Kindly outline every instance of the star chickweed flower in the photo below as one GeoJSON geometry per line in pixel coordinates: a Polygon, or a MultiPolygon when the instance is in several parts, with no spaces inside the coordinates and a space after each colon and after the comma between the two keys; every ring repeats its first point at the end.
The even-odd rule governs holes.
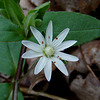
{"type": "Polygon", "coordinates": [[[29,59],[37,57],[41,57],[40,58],[38,62],[35,67],[34,74],[38,74],[39,73],[44,69],[44,73],[47,80],[50,81],[52,73],[52,61],[58,69],[64,74],[67,76],[68,76],[68,72],[65,66],[65,64],[61,61],[64,60],[68,61],[72,61],[74,62],[79,60],[78,58],[69,54],[68,54],[61,52],[63,50],[70,47],[76,43],[78,41],[74,40],[63,41],[65,42],[62,41],[65,39],[69,32],[69,28],[64,29],[54,40],[52,40],[53,36],[53,28],[52,21],[50,21],[48,25],[46,31],[46,35],[44,39],[43,35],[36,29],[37,28],[31,27],[30,28],[34,36],[37,40],[40,43],[38,44],[27,40],[23,40],[22,43],[25,46],[31,50],[25,52],[22,56],[22,58],[29,59]]]}

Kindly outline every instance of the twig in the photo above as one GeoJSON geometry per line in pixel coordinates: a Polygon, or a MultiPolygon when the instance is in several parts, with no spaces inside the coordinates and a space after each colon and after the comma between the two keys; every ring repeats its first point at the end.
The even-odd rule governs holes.
{"type": "Polygon", "coordinates": [[[88,65],[83,53],[82,50],[81,46],[80,45],[80,49],[82,56],[82,57],[88,69],[97,81],[100,83],[100,82],[95,74],[92,70],[90,66],[88,65]]]}
{"type": "Polygon", "coordinates": [[[6,82],[12,82],[12,79],[10,79],[6,77],[5,76],[0,74],[0,78],[4,79],[6,82]]]}
{"type": "Polygon", "coordinates": [[[87,67],[89,71],[90,71],[96,80],[100,83],[100,82],[95,74],[92,70],[88,64],[87,67]]]}
{"type": "Polygon", "coordinates": [[[20,88],[21,91],[27,94],[32,94],[33,95],[46,97],[54,100],[68,100],[64,98],[63,98],[53,95],[41,92],[37,92],[33,90],[29,90],[28,88],[20,88]]]}
{"type": "Polygon", "coordinates": [[[17,100],[17,96],[18,84],[18,79],[20,78],[22,70],[23,63],[24,59],[21,58],[21,57],[25,50],[25,47],[22,45],[19,58],[17,69],[15,80],[13,88],[13,93],[12,100],[17,100]]]}

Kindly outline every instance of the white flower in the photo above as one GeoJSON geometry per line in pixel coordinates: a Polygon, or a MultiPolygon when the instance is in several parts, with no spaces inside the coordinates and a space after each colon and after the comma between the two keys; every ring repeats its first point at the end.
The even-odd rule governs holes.
{"type": "Polygon", "coordinates": [[[66,54],[62,52],[59,51],[61,51],[67,48],[68,48],[73,45],[78,41],[74,40],[71,40],[63,42],[63,41],[67,35],[69,31],[69,28],[64,29],[52,42],[53,34],[53,28],[52,21],[50,21],[46,30],[46,37],[44,38],[42,34],[35,28],[34,27],[30,27],[31,30],[34,36],[37,40],[40,43],[38,44],[37,44],[33,42],[25,40],[22,41],[22,44],[31,50],[28,51],[26,52],[22,55],[22,58],[29,59],[37,57],[41,57],[40,58],[35,68],[34,73],[34,74],[38,74],[40,72],[44,69],[44,73],[47,80],[50,81],[52,73],[52,61],[60,71],[67,76],[68,76],[68,72],[64,64],[61,60],[71,61],[75,62],[73,61],[77,61],[80,60],[76,57],[68,54],[66,54]]]}

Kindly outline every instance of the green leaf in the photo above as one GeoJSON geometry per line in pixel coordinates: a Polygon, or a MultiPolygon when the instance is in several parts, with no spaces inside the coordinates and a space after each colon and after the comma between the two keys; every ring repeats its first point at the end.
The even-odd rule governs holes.
{"type": "Polygon", "coordinates": [[[0,72],[5,74],[10,75],[14,77],[15,76],[17,67],[19,56],[21,45],[21,43],[19,42],[1,42],[0,45],[0,72]]]}
{"type": "Polygon", "coordinates": [[[0,42],[6,42],[15,41],[19,41],[25,39],[24,33],[24,29],[20,28],[19,26],[14,24],[7,19],[1,16],[0,17],[0,42]]]}
{"type": "Polygon", "coordinates": [[[13,0],[17,3],[19,3],[21,1],[19,0],[13,0]]]}
{"type": "Polygon", "coordinates": [[[35,14],[37,13],[31,13],[27,14],[27,15],[23,21],[25,28],[29,30],[30,26],[34,26],[35,28],[35,14]]]}
{"type": "MultiPolygon", "coordinates": [[[[19,91],[18,92],[18,100],[24,100],[23,94],[19,91]]],[[[12,100],[12,99],[11,98],[11,100],[12,100]]]]}
{"type": "Polygon", "coordinates": [[[22,26],[22,20],[24,19],[24,15],[21,8],[20,8],[19,4],[18,4],[13,0],[3,0],[5,8],[6,11],[9,19],[14,23],[18,25],[22,26]]]}
{"type": "Polygon", "coordinates": [[[36,18],[41,19],[43,19],[43,17],[45,13],[48,9],[50,5],[50,2],[47,2],[39,6],[32,10],[30,10],[28,14],[32,13],[37,12],[37,14],[36,18]]]}
{"type": "Polygon", "coordinates": [[[7,98],[8,98],[11,91],[12,85],[10,84],[4,83],[0,83],[0,100],[7,100],[7,98]]]}
{"type": "MultiPolygon", "coordinates": [[[[0,83],[0,100],[12,100],[12,96],[13,88],[13,84],[7,83],[0,83]]],[[[18,100],[24,100],[24,98],[21,92],[19,90],[18,92],[18,100]]]]}
{"type": "Polygon", "coordinates": [[[40,19],[35,19],[35,26],[38,27],[42,25],[42,20],[40,19]]]}
{"type": "Polygon", "coordinates": [[[45,33],[45,30],[47,27],[49,21],[51,20],[53,21],[54,31],[53,29],[54,33],[54,37],[55,37],[62,31],[66,28],[70,28],[70,31],[68,35],[65,40],[76,40],[78,41],[76,45],[79,45],[93,40],[100,37],[100,20],[97,20],[97,19],[90,16],[78,13],[70,12],[48,12],[48,14],[47,12],[43,18],[43,25],[40,27],[37,28],[41,31],[44,31],[45,33]]]}
{"type": "MultiPolygon", "coordinates": [[[[43,17],[45,13],[48,9],[50,5],[50,2],[47,2],[35,8],[33,11],[36,10],[38,14],[37,17],[39,19],[43,19],[43,17]]],[[[32,12],[31,10],[30,12],[32,12]]]]}
{"type": "Polygon", "coordinates": [[[8,18],[7,14],[5,9],[0,9],[0,14],[5,17],[8,18]]]}
{"type": "Polygon", "coordinates": [[[43,17],[48,8],[49,8],[50,2],[47,2],[43,4],[33,10],[30,10],[29,12],[24,19],[23,22],[26,29],[27,30],[31,29],[30,28],[30,26],[36,27],[37,26],[41,25],[41,19],[43,19],[43,17]],[[37,19],[38,19],[38,20],[37,21],[37,19]]]}
{"type": "Polygon", "coordinates": [[[4,5],[3,0],[0,0],[0,8],[4,8],[4,5]]]}

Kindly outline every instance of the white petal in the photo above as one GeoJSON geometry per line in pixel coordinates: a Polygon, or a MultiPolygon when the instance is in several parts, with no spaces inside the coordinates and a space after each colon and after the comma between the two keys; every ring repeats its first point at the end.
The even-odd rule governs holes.
{"type": "Polygon", "coordinates": [[[40,32],[35,28],[31,26],[30,28],[34,36],[42,47],[46,46],[45,45],[45,40],[42,34],[40,33],[42,32],[40,32]]]}
{"type": "Polygon", "coordinates": [[[52,80],[51,79],[52,71],[52,63],[50,59],[49,59],[47,63],[46,64],[45,68],[44,69],[45,76],[48,81],[52,80]]]}
{"type": "Polygon", "coordinates": [[[59,57],[63,60],[70,61],[74,62],[79,60],[79,58],[75,56],[72,56],[72,55],[60,52],[56,52],[55,56],[59,57]]]}
{"type": "Polygon", "coordinates": [[[53,41],[53,44],[52,42],[53,47],[58,47],[56,46],[60,45],[67,35],[69,31],[69,28],[64,29],[53,41]]]}
{"type": "Polygon", "coordinates": [[[30,50],[28,51],[26,51],[22,56],[22,58],[27,58],[28,59],[38,57],[42,56],[44,54],[30,50]]]}
{"type": "Polygon", "coordinates": [[[52,40],[53,36],[52,38],[53,32],[53,28],[52,21],[50,21],[47,27],[46,32],[46,43],[47,45],[51,44],[52,40]]]}
{"type": "Polygon", "coordinates": [[[70,41],[66,41],[61,44],[57,47],[56,48],[57,51],[61,51],[70,47],[76,43],[78,41],[74,40],[68,40],[70,41]]]}
{"type": "Polygon", "coordinates": [[[68,76],[68,72],[66,67],[64,63],[60,60],[57,58],[52,58],[52,60],[56,66],[61,72],[67,76],[68,76]]]}
{"type": "Polygon", "coordinates": [[[33,42],[26,40],[22,40],[22,44],[28,48],[33,50],[37,52],[41,52],[42,50],[41,51],[41,46],[33,42]]]}
{"type": "Polygon", "coordinates": [[[37,74],[42,71],[42,70],[45,66],[47,62],[47,58],[45,57],[41,57],[36,65],[34,72],[34,74],[37,74]]]}

